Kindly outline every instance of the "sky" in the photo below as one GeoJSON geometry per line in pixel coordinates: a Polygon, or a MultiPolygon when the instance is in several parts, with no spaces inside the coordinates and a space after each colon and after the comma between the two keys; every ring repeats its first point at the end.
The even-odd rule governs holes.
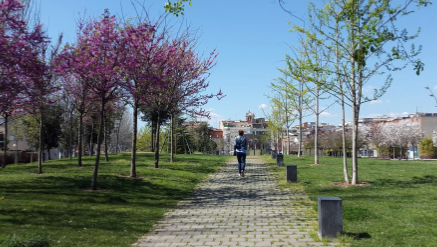
{"type": "MultiPolygon", "coordinates": [[[[281,75],[277,68],[285,68],[285,54],[292,54],[292,46],[298,44],[298,35],[289,31],[294,23],[303,25],[302,21],[292,16],[280,7],[277,0],[192,0],[193,6],[187,6],[183,17],[170,17],[172,22],[181,21],[192,28],[200,30],[197,49],[200,54],[207,54],[216,48],[218,53],[217,64],[211,72],[207,92],[216,93],[221,89],[227,96],[220,100],[212,99],[203,107],[211,113],[210,125],[218,129],[221,120],[244,120],[246,112],[251,111],[257,117],[265,117],[263,110],[269,112],[269,96],[273,95],[268,85],[281,75]]],[[[396,117],[419,112],[437,112],[437,100],[430,96],[430,92],[424,87],[428,86],[437,95],[437,17],[437,3],[421,9],[399,21],[399,27],[406,28],[413,34],[420,26],[421,33],[414,43],[423,47],[420,57],[425,64],[425,70],[418,77],[410,66],[401,71],[392,72],[393,82],[387,93],[377,100],[363,104],[360,115],[361,118],[369,117],[388,116],[396,117]]],[[[130,0],[38,0],[41,20],[49,35],[54,41],[61,32],[64,36],[64,42],[75,42],[77,22],[83,16],[99,17],[105,9],[118,16],[133,17],[137,15],[130,0]]],[[[329,107],[321,114],[320,122],[337,125],[341,122],[341,107],[333,102],[332,97],[319,102],[322,108],[329,107]]],[[[143,5],[153,20],[164,13],[164,0],[136,0],[138,6],[143,5]]],[[[296,16],[306,19],[308,1],[300,0],[285,0],[285,8],[296,16]]],[[[365,92],[371,93],[374,88],[378,88],[385,82],[385,77],[374,77],[365,88],[365,92]]],[[[306,116],[304,121],[315,121],[315,116],[306,116]]],[[[347,121],[351,121],[351,110],[347,109],[347,121]]]]}

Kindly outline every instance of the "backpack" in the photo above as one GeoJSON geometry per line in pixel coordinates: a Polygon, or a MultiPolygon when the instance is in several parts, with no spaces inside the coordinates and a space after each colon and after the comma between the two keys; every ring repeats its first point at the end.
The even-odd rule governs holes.
{"type": "Polygon", "coordinates": [[[243,138],[242,138],[239,136],[236,140],[235,150],[236,149],[241,149],[241,148],[243,145],[243,138]]]}

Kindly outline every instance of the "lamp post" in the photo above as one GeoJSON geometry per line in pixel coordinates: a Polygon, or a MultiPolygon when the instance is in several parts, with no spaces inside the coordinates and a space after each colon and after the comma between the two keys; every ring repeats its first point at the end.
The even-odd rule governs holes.
{"type": "Polygon", "coordinates": [[[15,150],[14,160],[14,164],[17,164],[18,162],[18,155],[17,148],[17,144],[13,144],[13,146],[15,150]]]}
{"type": "Polygon", "coordinates": [[[427,86],[424,88],[430,91],[430,95],[429,96],[433,97],[436,103],[436,106],[434,107],[437,107],[437,99],[433,92],[432,91],[429,87],[430,86],[427,86]]]}

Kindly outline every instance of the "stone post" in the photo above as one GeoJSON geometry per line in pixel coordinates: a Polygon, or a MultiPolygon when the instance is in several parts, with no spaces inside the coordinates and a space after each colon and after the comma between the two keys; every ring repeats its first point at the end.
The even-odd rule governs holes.
{"type": "Polygon", "coordinates": [[[284,155],[282,154],[277,154],[276,157],[276,164],[279,166],[283,166],[284,164],[284,155]]]}
{"type": "Polygon", "coordinates": [[[338,234],[342,234],[343,230],[343,221],[342,204],[342,200],[338,197],[318,197],[318,206],[319,228],[319,234],[322,238],[326,237],[337,238],[338,234]]]}
{"type": "Polygon", "coordinates": [[[276,151],[275,150],[271,150],[271,157],[272,159],[276,159],[276,151]]]}
{"type": "Polygon", "coordinates": [[[286,181],[289,182],[297,182],[297,165],[286,165],[286,181]]]}

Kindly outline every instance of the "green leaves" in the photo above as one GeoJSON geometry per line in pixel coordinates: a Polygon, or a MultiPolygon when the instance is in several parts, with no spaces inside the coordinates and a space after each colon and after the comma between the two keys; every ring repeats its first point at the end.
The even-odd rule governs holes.
{"type": "Polygon", "coordinates": [[[164,8],[165,8],[167,13],[171,13],[177,16],[178,18],[179,14],[184,15],[185,6],[184,4],[185,2],[189,2],[189,5],[192,6],[192,4],[191,0],[180,0],[172,3],[170,1],[164,4],[164,8]]]}
{"type": "Polygon", "coordinates": [[[419,60],[415,62],[414,67],[415,72],[416,70],[416,75],[420,75],[420,72],[424,70],[424,63],[419,60]]]}

